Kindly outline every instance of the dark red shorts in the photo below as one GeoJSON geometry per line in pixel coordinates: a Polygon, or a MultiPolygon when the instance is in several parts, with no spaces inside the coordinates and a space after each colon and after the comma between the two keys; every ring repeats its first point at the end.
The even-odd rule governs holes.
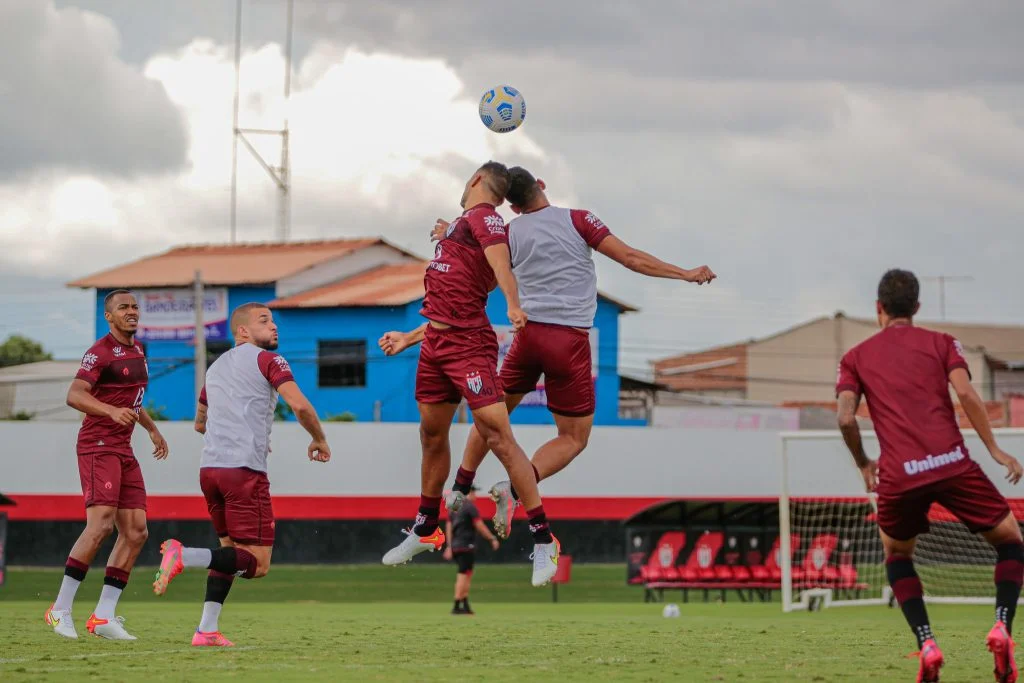
{"type": "Polygon", "coordinates": [[[459,403],[464,397],[471,410],[488,406],[502,401],[503,397],[497,375],[497,361],[498,347],[496,334],[491,326],[469,329],[450,328],[438,329],[428,324],[422,344],[417,372],[415,395],[417,402],[426,404],[449,403],[459,403]]]}
{"type": "Polygon", "coordinates": [[[206,500],[210,516],[218,536],[227,537],[240,544],[259,546],[273,546],[275,534],[275,524],[271,502],[269,479],[265,473],[243,468],[223,468],[205,467],[200,469],[200,486],[206,500]]]}
{"type": "Polygon", "coordinates": [[[146,510],[147,495],[141,467],[135,457],[104,453],[78,456],[78,465],[86,509],[95,506],[108,506],[120,509],[137,509],[146,510]]]}
{"type": "Polygon", "coordinates": [[[534,390],[543,373],[548,408],[551,412],[570,417],[592,416],[596,406],[592,368],[592,356],[588,332],[577,328],[543,323],[528,322],[525,328],[516,333],[513,342],[500,370],[500,379],[504,392],[510,394],[525,394],[534,390]]]}
{"type": "Polygon", "coordinates": [[[999,492],[977,463],[963,474],[899,494],[878,496],[878,520],[881,530],[896,540],[908,540],[929,531],[928,513],[933,503],[938,503],[963,522],[972,533],[988,531],[999,525],[1011,512],[1005,497],[999,492]]]}

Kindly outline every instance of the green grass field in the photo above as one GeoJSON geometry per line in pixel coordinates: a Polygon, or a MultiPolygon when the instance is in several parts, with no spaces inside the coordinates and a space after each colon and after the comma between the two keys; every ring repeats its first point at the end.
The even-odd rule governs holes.
{"type": "MultiPolygon", "coordinates": [[[[625,587],[622,566],[575,566],[572,584],[560,588],[559,604],[552,604],[550,589],[532,589],[527,566],[479,566],[474,578],[474,617],[449,616],[453,567],[412,565],[405,567],[275,567],[265,580],[236,583],[221,618],[222,631],[239,646],[230,650],[194,649],[188,646],[200,614],[206,576],[197,571],[178,578],[165,598],[158,599],[149,592],[150,570],[137,570],[118,611],[139,640],[133,643],[104,642],[85,633],[84,624],[98,595],[102,577],[95,568],[80,591],[74,612],[80,640],[59,640],[41,619],[60,581],[61,570],[12,569],[0,594],[0,681],[76,680],[103,681],[307,681],[318,680],[441,681],[607,680],[612,681],[913,681],[917,662],[905,657],[914,647],[900,612],[883,607],[838,608],[818,613],[782,615],[778,604],[682,603],[680,619],[663,619],[660,605],[643,603],[640,589],[625,587]]],[[[948,660],[943,681],[991,681],[991,660],[983,645],[992,620],[991,607],[933,606],[933,623],[948,660]]]]}

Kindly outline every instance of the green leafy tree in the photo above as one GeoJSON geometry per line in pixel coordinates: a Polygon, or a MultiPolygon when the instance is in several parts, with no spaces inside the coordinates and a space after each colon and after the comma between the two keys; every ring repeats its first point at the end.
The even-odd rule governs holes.
{"type": "Polygon", "coordinates": [[[0,344],[0,367],[6,367],[41,361],[52,360],[52,354],[45,351],[41,344],[24,336],[15,334],[8,337],[6,341],[0,344]]]}

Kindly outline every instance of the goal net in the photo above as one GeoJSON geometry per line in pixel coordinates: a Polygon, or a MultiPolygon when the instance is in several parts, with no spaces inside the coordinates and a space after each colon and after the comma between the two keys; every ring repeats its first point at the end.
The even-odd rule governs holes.
{"type": "MultiPolygon", "coordinates": [[[[879,536],[874,497],[865,493],[861,477],[838,431],[803,431],[781,433],[780,541],[778,563],[782,570],[782,598],[784,611],[823,606],[889,603],[891,595],[886,578],[882,545],[879,536]]],[[[937,504],[929,512],[930,530],[918,538],[914,564],[921,578],[928,602],[994,603],[993,569],[996,557],[993,548],[979,535],[970,533],[963,524],[937,504]]],[[[1022,495],[1003,479],[1005,470],[994,463],[973,430],[963,432],[970,453],[1010,502],[1020,521],[1016,497],[1022,495]]],[[[1024,429],[995,429],[1000,446],[1010,453],[1024,458],[1024,429]]],[[[864,447],[870,457],[878,458],[878,442],[874,432],[863,432],[864,447]]]]}

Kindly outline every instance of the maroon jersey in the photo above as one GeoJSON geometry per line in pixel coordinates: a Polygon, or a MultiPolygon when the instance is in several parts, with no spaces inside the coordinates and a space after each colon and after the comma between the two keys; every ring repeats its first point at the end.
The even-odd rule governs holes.
{"type": "Polygon", "coordinates": [[[960,343],[952,336],[905,324],[897,324],[889,327],[851,349],[843,358],[839,367],[836,392],[849,391],[865,395],[881,450],[879,462],[879,493],[889,495],[900,493],[960,475],[971,469],[972,463],[957,422],[948,384],[950,372],[957,368],[968,368],[960,343]]]}
{"type": "MultiPolygon", "coordinates": [[[[123,345],[109,334],[96,342],[84,355],[76,378],[89,382],[92,386],[91,394],[97,399],[109,405],[134,409],[137,414],[142,407],[144,394],[148,383],[148,369],[142,345],[136,341],[133,345],[123,345]]],[[[86,415],[79,433],[77,449],[80,456],[102,453],[110,453],[128,457],[134,457],[131,445],[131,437],[135,425],[123,426],[106,417],[86,415]]]]}
{"type": "Polygon", "coordinates": [[[424,280],[426,294],[420,314],[429,319],[460,328],[472,328],[490,325],[486,313],[486,303],[494,281],[494,274],[484,254],[484,248],[497,244],[509,244],[503,219],[491,204],[480,204],[467,210],[450,224],[444,237],[437,244],[434,258],[428,265],[424,280]]]}

